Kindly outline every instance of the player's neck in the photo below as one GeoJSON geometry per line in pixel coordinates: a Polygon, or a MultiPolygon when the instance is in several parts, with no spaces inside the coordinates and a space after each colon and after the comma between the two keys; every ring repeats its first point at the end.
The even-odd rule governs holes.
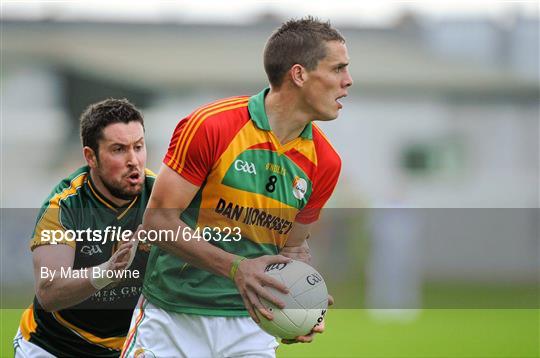
{"type": "Polygon", "coordinates": [[[90,175],[95,188],[98,192],[98,194],[104,197],[118,207],[121,207],[125,205],[131,201],[118,198],[112,195],[98,175],[91,168],[90,172],[90,175]]]}
{"type": "Polygon", "coordinates": [[[310,121],[309,116],[298,108],[298,104],[296,101],[296,96],[292,95],[286,90],[275,91],[271,90],[265,98],[265,109],[271,129],[282,145],[286,144],[300,136],[305,127],[310,121]]]}

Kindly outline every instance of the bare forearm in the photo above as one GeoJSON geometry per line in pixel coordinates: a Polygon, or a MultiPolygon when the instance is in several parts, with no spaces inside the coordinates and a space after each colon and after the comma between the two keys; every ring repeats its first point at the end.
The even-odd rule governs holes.
{"type": "Polygon", "coordinates": [[[236,256],[225,251],[203,240],[195,238],[195,235],[191,235],[192,231],[183,221],[174,216],[160,214],[159,209],[148,210],[145,215],[143,225],[146,230],[168,230],[174,232],[183,232],[182,237],[154,241],[152,244],[182,259],[192,265],[221,276],[228,277],[232,263],[236,256]]]}
{"type": "Polygon", "coordinates": [[[302,224],[295,222],[287,241],[285,245],[282,249],[280,253],[285,256],[293,259],[302,261],[308,264],[311,264],[311,255],[309,246],[307,242],[310,235],[310,225],[302,224]]]}
{"type": "Polygon", "coordinates": [[[287,242],[287,245],[283,247],[279,254],[281,254],[292,259],[298,260],[306,263],[311,264],[312,255],[311,255],[309,246],[306,239],[301,244],[289,245],[287,242]]]}
{"type": "MultiPolygon", "coordinates": [[[[39,301],[43,308],[47,311],[56,311],[73,306],[85,300],[93,295],[97,291],[92,285],[89,278],[92,273],[92,268],[68,271],[64,268],[64,272],[71,272],[69,277],[57,277],[40,279],[36,286],[36,294],[39,301]]],[[[60,268],[56,274],[60,276],[60,268]]]]}

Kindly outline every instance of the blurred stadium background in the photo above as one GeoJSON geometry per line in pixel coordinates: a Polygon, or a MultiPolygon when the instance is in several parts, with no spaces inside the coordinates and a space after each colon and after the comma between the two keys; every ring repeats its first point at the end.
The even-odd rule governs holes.
{"type": "Polygon", "coordinates": [[[330,20],[345,35],[351,60],[350,70],[355,81],[338,120],[321,125],[343,158],[343,170],[338,187],[313,236],[314,265],[323,273],[338,303],[328,317],[328,330],[312,344],[279,348],[278,356],[449,357],[539,357],[540,247],[539,240],[539,2],[482,1],[468,10],[465,3],[433,10],[433,2],[390,2],[382,9],[339,1],[323,6],[300,2],[296,10],[290,10],[281,2],[232,2],[243,8],[232,15],[217,2],[209,2],[204,14],[194,15],[192,2],[156,2],[144,16],[149,4],[115,6],[59,2],[2,2],[1,36],[1,276],[1,356],[9,356],[21,309],[30,304],[33,284],[30,253],[27,245],[38,207],[58,180],[82,164],[77,119],[87,104],[109,97],[126,97],[140,107],[145,114],[148,151],[148,167],[157,172],[175,123],[198,106],[221,97],[258,92],[266,83],[261,57],[265,41],[275,27],[291,16],[311,14],[330,20]]]}

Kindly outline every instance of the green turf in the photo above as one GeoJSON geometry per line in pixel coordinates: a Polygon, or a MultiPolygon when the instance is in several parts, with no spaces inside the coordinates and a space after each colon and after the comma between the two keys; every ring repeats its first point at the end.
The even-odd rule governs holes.
{"type": "Polygon", "coordinates": [[[22,309],[0,309],[0,357],[13,357],[13,339],[17,330],[19,323],[20,318],[23,311],[22,309]]]}
{"type": "MultiPolygon", "coordinates": [[[[329,311],[327,318],[327,331],[310,344],[282,345],[278,349],[278,357],[442,357],[540,357],[539,333],[540,317],[540,309],[503,309],[451,310],[433,309],[421,311],[416,319],[409,321],[395,321],[374,319],[366,310],[335,309],[329,311]]],[[[12,342],[22,310],[18,309],[2,309],[1,314],[0,353],[2,357],[11,357],[13,353],[12,342]]]]}
{"type": "Polygon", "coordinates": [[[423,310],[416,319],[408,322],[382,321],[373,318],[364,310],[331,310],[327,317],[327,331],[310,344],[299,344],[288,346],[281,346],[278,350],[278,357],[492,357],[539,357],[539,310],[534,309],[526,310],[440,310],[423,310]]]}

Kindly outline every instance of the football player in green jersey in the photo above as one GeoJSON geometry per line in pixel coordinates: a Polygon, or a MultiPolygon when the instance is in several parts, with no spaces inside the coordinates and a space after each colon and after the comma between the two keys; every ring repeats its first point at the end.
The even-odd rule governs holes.
{"type": "MultiPolygon", "coordinates": [[[[283,308],[283,303],[264,288],[270,286],[287,293],[285,286],[264,273],[267,265],[288,262],[288,258],[279,254],[285,250],[302,248],[314,222],[335,188],[341,167],[339,156],[314,121],[328,121],[336,118],[352,81],[348,71],[349,57],[343,36],[328,23],[309,17],[304,19],[288,21],[275,31],[265,45],[264,64],[271,87],[251,97],[242,96],[223,99],[199,108],[179,122],[173,134],[153,191],[144,220],[145,229],[181,232],[181,239],[158,241],[151,251],[141,299],[137,306],[121,357],[135,357],[141,353],[158,356],[193,357],[274,357],[277,341],[257,326],[257,311],[271,320],[273,314],[261,303],[260,296],[283,308]],[[231,232],[237,234],[232,241],[227,234],[231,232]]],[[[311,341],[313,335],[296,338],[304,342],[311,341]]]]}
{"type": "Polygon", "coordinates": [[[94,357],[117,357],[125,340],[132,312],[140,293],[149,250],[147,246],[135,240],[114,240],[114,233],[126,232],[122,239],[129,239],[140,224],[155,178],[154,174],[145,168],[146,158],[143,115],[135,106],[125,99],[108,99],[88,107],[81,117],[81,135],[84,155],[87,165],[77,170],[59,183],[44,202],[39,214],[31,242],[35,281],[35,297],[32,305],[24,311],[14,344],[16,357],[51,357],[55,356],[94,357]]]}

